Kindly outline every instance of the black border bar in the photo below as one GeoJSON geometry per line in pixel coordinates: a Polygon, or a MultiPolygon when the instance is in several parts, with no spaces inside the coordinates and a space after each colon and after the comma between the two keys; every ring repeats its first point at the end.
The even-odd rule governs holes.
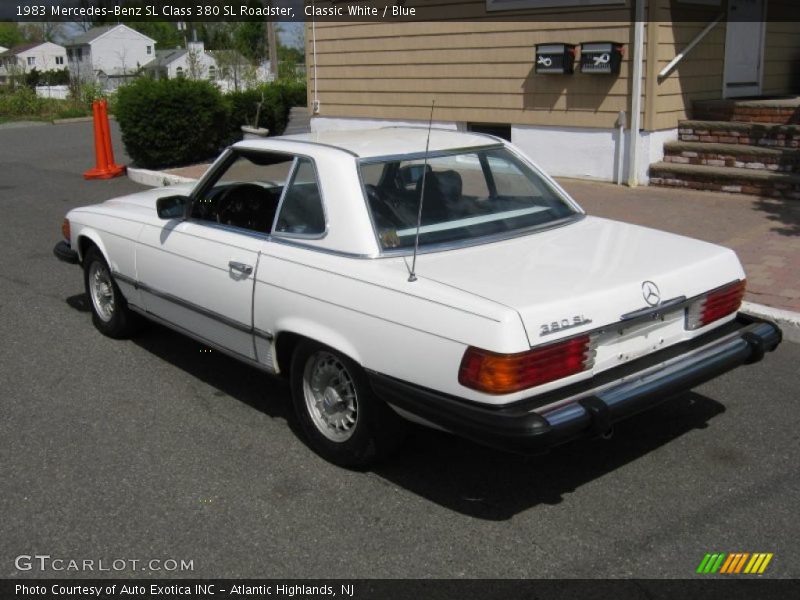
{"type": "MultiPolygon", "coordinates": [[[[121,22],[151,21],[192,22],[244,21],[307,22],[350,22],[377,23],[458,21],[601,22],[624,22],[633,20],[637,0],[605,0],[600,4],[582,4],[577,0],[574,5],[556,0],[540,0],[544,6],[537,8],[518,8],[520,0],[509,4],[509,9],[498,9],[503,0],[314,0],[313,5],[311,0],[3,0],[0,4],[0,21],[34,22],[39,21],[80,21],[91,20],[100,25],[121,22]]],[[[800,21],[800,7],[795,0],[769,0],[765,17],[754,18],[741,12],[728,11],[727,0],[667,0],[668,5],[646,15],[649,21],[707,23],[721,16],[730,21],[800,21]]]]}

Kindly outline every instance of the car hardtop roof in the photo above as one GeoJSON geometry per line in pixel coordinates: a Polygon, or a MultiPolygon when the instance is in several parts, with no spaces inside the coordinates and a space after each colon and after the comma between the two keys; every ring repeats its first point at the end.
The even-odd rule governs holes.
{"type": "MultiPolygon", "coordinates": [[[[425,152],[428,133],[427,127],[389,127],[380,129],[334,130],[266,138],[262,140],[246,140],[235,145],[239,147],[276,150],[280,142],[290,142],[312,146],[319,145],[335,148],[359,158],[372,158],[412,154],[419,154],[425,152]]],[[[497,146],[503,140],[485,134],[431,128],[429,151],[434,152],[471,148],[497,146]]]]}

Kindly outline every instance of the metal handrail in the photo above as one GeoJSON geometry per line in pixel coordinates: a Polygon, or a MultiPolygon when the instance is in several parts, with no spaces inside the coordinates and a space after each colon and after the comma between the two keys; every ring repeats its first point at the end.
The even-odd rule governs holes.
{"type": "Polygon", "coordinates": [[[658,81],[660,82],[668,76],[671,72],[700,41],[717,25],[725,18],[725,14],[721,13],[714,21],[710,23],[688,44],[684,50],[675,56],[669,64],[664,67],[659,73],[657,77],[658,81]]]}

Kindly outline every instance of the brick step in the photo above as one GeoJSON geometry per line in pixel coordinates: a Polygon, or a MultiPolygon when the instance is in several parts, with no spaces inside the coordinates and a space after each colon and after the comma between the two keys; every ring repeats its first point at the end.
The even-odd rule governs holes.
{"type": "Polygon", "coordinates": [[[800,200],[800,175],[743,168],[709,166],[660,162],[650,166],[650,183],[654,185],[746,194],[795,200],[800,200]]]}
{"type": "Polygon", "coordinates": [[[771,100],[763,99],[749,101],[731,100],[697,101],[693,103],[692,115],[694,119],[716,121],[729,121],[786,124],[800,123],[800,110],[797,99],[783,99],[771,100]]]}
{"type": "Polygon", "coordinates": [[[800,149],[732,144],[674,141],[664,144],[665,156],[665,162],[680,164],[702,165],[718,167],[732,167],[790,173],[800,173],[800,149]]]}
{"type": "Polygon", "coordinates": [[[800,148],[800,125],[773,125],[758,123],[747,123],[719,121],[684,120],[679,122],[679,140],[687,142],[719,143],[784,148],[800,148]]]}

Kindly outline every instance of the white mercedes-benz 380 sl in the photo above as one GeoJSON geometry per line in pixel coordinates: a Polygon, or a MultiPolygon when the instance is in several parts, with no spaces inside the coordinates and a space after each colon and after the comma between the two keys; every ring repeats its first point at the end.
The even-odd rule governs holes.
{"type": "Polygon", "coordinates": [[[617,421],[745,363],[757,362],[782,341],[776,325],[739,313],[746,277],[734,251],[693,239],[586,215],[562,188],[509,143],[490,136],[420,128],[389,128],[380,130],[318,133],[241,142],[226,150],[196,185],[155,189],[68,211],[55,253],[61,260],[82,265],[95,326],[108,337],[130,336],[141,317],[161,323],[260,369],[289,379],[297,417],[311,447],[331,462],[351,467],[368,465],[398,447],[406,419],[438,428],[493,446],[523,452],[541,449],[578,436],[605,434],[617,421]]]}

